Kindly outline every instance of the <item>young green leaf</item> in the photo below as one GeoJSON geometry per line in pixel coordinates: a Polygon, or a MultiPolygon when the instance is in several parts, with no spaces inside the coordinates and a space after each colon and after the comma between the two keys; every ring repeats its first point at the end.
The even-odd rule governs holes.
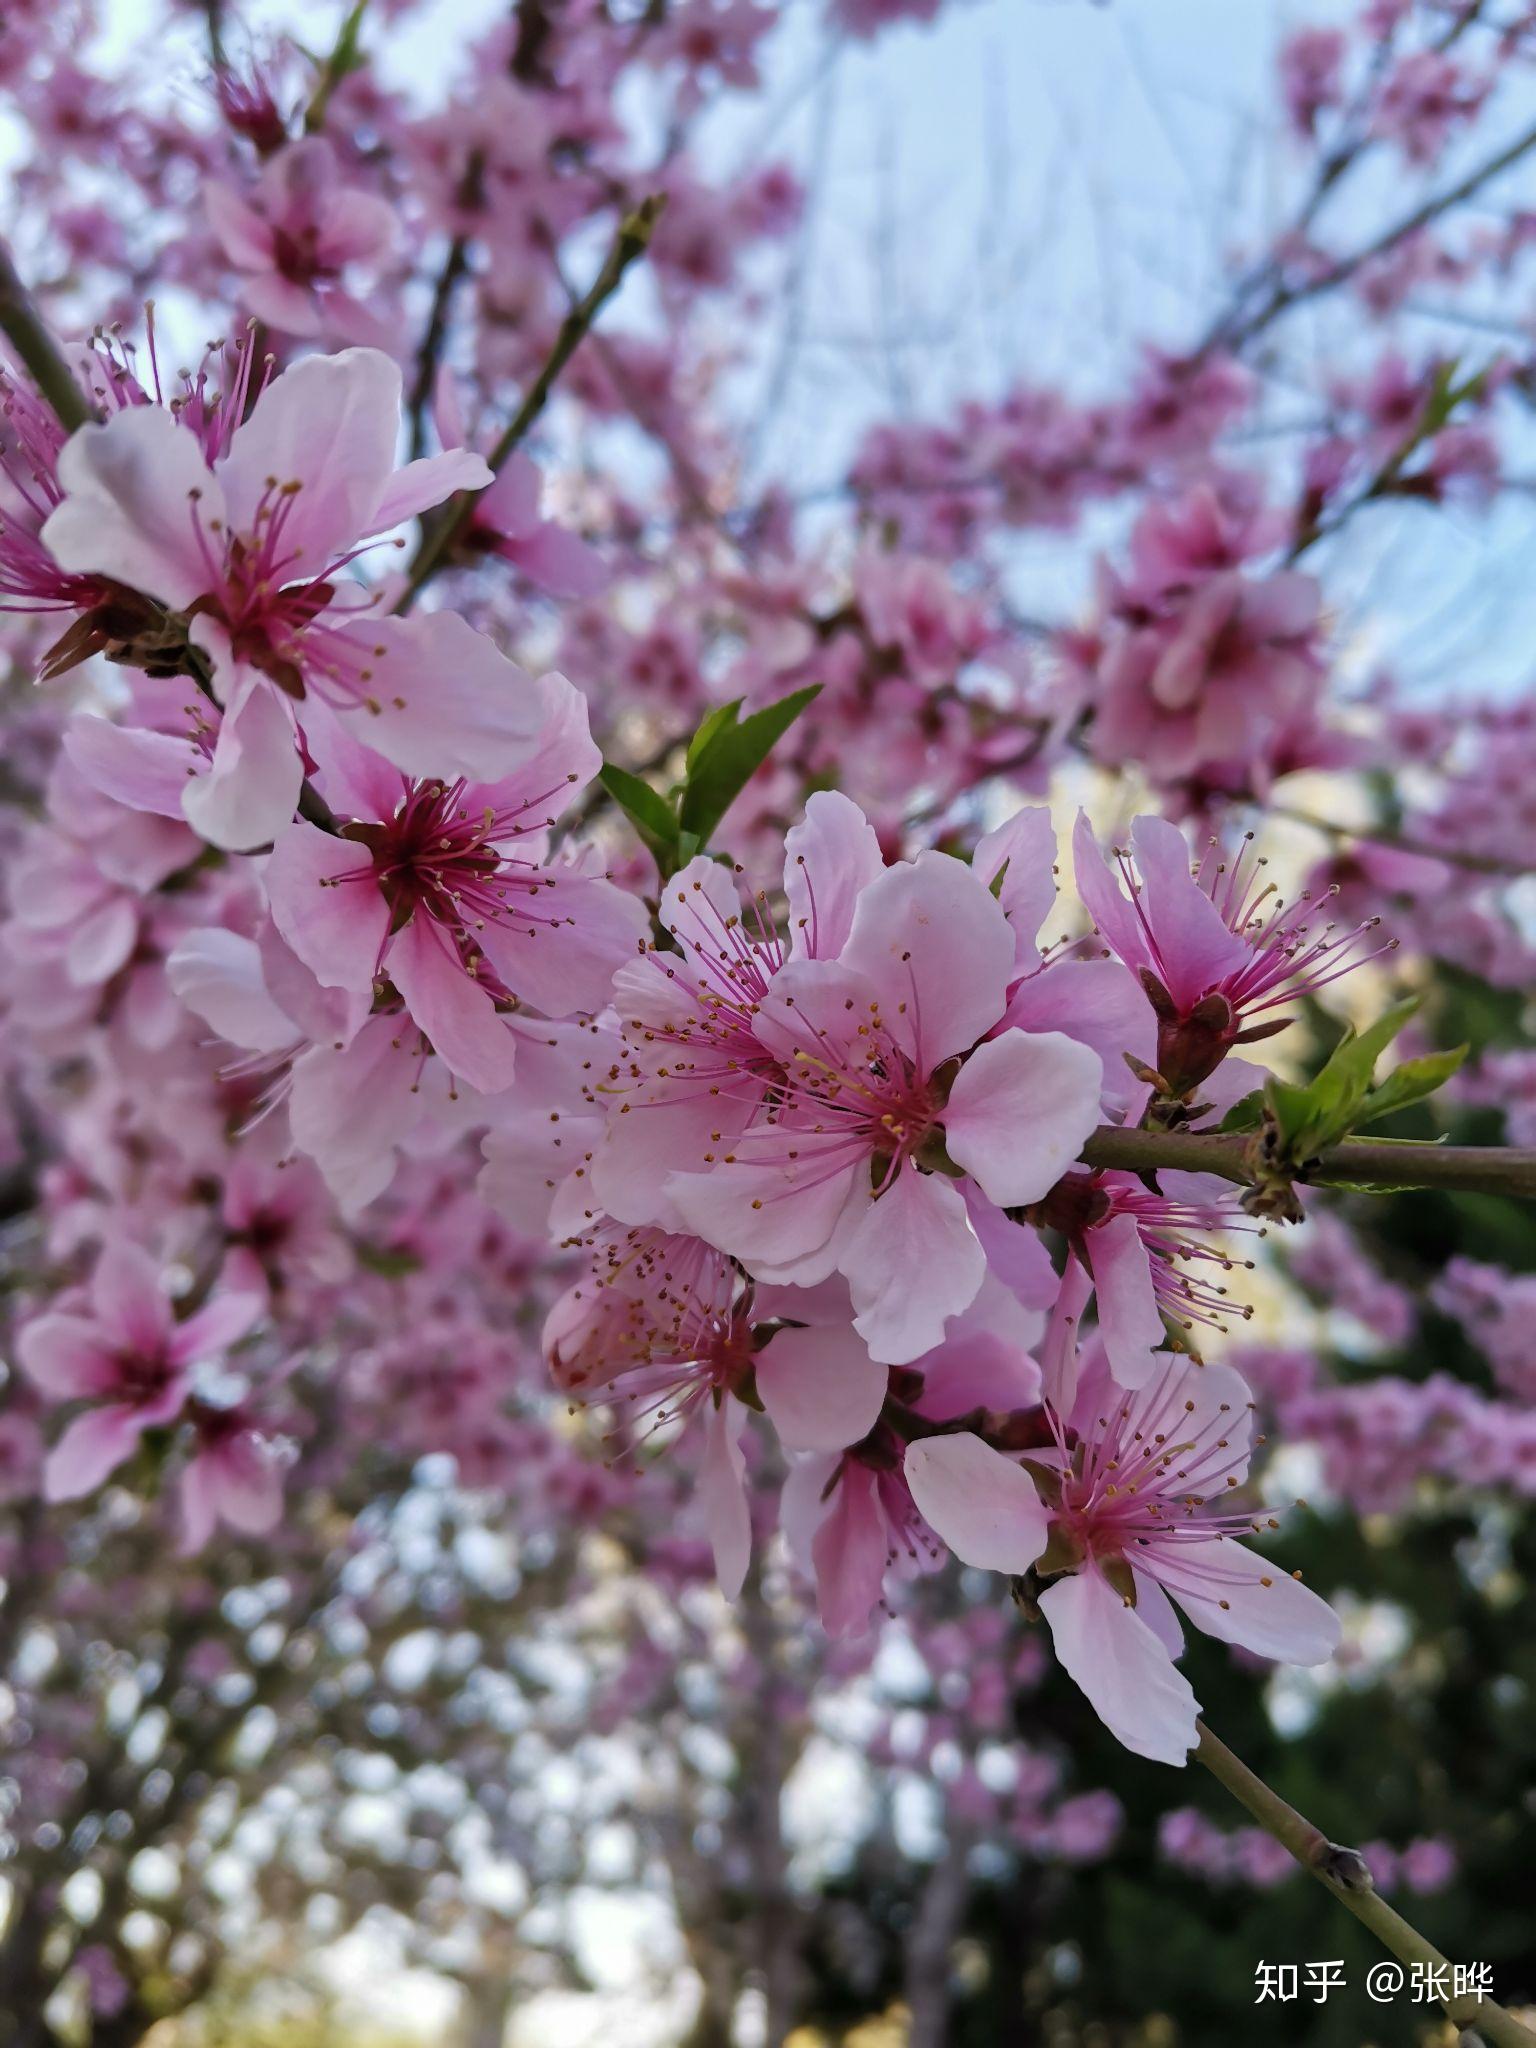
{"type": "Polygon", "coordinates": [[[699,846],[706,846],[726,811],[796,717],[819,693],[821,685],[812,685],[795,692],[742,720],[734,715],[736,707],[727,705],[710,714],[689,748],[686,780],[679,810],[680,827],[696,835],[699,846]]]}
{"type": "Polygon", "coordinates": [[[1404,1061],[1377,1087],[1372,1089],[1356,1122],[1356,1127],[1376,1120],[1436,1092],[1459,1068],[1468,1054],[1469,1046],[1464,1044],[1456,1048],[1404,1061]]]}
{"type": "Polygon", "coordinates": [[[599,781],[629,818],[641,839],[656,860],[664,877],[670,876],[677,864],[678,824],[670,806],[648,783],[614,764],[604,763],[599,772],[599,781]]]}

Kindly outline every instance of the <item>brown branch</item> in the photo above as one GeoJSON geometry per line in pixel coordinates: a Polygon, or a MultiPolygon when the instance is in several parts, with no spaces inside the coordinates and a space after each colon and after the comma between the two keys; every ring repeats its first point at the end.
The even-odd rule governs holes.
{"type": "MultiPolygon", "coordinates": [[[[1321,1831],[1280,1797],[1201,1722],[1195,1756],[1278,1842],[1399,1960],[1454,1983],[1453,1968],[1448,1959],[1375,1892],[1367,1865],[1357,1851],[1330,1843],[1321,1831]]],[[[1536,2048],[1536,2035],[1493,1999],[1467,1995],[1441,1997],[1446,2014],[1458,2028],[1475,2028],[1498,2048],[1536,2048]]]]}
{"type": "MultiPolygon", "coordinates": [[[[602,267],[588,292],[565,314],[550,353],[516,413],[487,457],[491,470],[499,471],[539,418],[562,371],[633,264],[645,253],[665,203],[665,195],[655,194],[644,199],[622,222],[602,267]]],[[[461,493],[422,541],[395,611],[407,612],[426,583],[440,570],[470,522],[477,493],[461,493]]]]}
{"type": "MultiPolygon", "coordinates": [[[[1377,1186],[1491,1194],[1536,1201],[1536,1148],[1444,1146],[1431,1143],[1374,1141],[1351,1138],[1327,1150],[1294,1177],[1310,1185],[1377,1186]]],[[[1167,1132],[1104,1126],[1094,1133],[1081,1152],[1082,1163],[1095,1168],[1148,1173],[1162,1168],[1211,1173],[1238,1184],[1257,1185],[1260,1178],[1250,1160],[1250,1134],[1167,1132]]]]}
{"type": "Polygon", "coordinates": [[[71,433],[96,416],[15,269],[8,246],[0,240],[0,328],[9,337],[18,356],[65,430],[71,433]]]}

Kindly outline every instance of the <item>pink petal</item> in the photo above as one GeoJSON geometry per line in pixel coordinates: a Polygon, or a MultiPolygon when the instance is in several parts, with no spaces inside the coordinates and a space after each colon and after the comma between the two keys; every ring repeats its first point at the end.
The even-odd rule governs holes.
{"type": "Polygon", "coordinates": [[[215,1296],[201,1309],[176,1328],[169,1348],[174,1359],[188,1365],[216,1362],[225,1352],[247,1334],[262,1316],[265,1304],[262,1295],[249,1293],[226,1293],[215,1296]]]}
{"type": "MultiPolygon", "coordinates": [[[[701,1173],[673,1171],[665,1176],[665,1188],[687,1230],[739,1258],[758,1278],[806,1286],[825,1278],[838,1261],[838,1245],[851,1220],[868,1202],[868,1162],[858,1161],[829,1173],[820,1155],[805,1145],[798,1160],[778,1165],[757,1165],[746,1161],[701,1173]]],[[[635,1116],[650,1114],[637,1108],[635,1116]]]]}
{"type": "Polygon", "coordinates": [[[803,817],[786,835],[784,881],[789,911],[789,932],[793,952],[813,958],[836,957],[848,940],[859,892],[885,870],[878,838],[857,805],[839,792],[817,790],[807,799],[803,817]]]}
{"type": "Polygon", "coordinates": [[[178,820],[182,818],[182,795],[190,777],[202,771],[207,761],[189,738],[117,724],[95,714],[81,713],[70,720],[63,741],[65,754],[94,788],[131,808],[178,820]]]}
{"type": "Polygon", "coordinates": [[[963,863],[931,850],[880,874],[861,891],[842,962],[866,975],[880,993],[883,1024],[925,1074],[993,1029],[1003,1013],[1014,954],[1013,935],[1002,912],[984,884],[963,863]]]}
{"type": "Polygon", "coordinates": [[[1116,956],[1133,969],[1151,963],[1150,948],[1135,911],[1106,860],[1086,814],[1080,811],[1073,832],[1074,877],[1077,891],[1096,928],[1116,956]]]}
{"type": "Polygon", "coordinates": [[[959,1186],[973,1228],[986,1256],[989,1274],[1005,1287],[1025,1310],[1049,1310],[1056,1298],[1057,1276],[1044,1242],[1033,1228],[1013,1223],[996,1204],[990,1201],[973,1179],[966,1177],[959,1186]]]}
{"type": "Polygon", "coordinates": [[[22,1329],[16,1341],[17,1360],[30,1379],[47,1394],[60,1400],[99,1396],[115,1389],[119,1371],[115,1352],[109,1348],[105,1331],[96,1321],[64,1312],[40,1315],[22,1329]]]}
{"type": "Polygon", "coordinates": [[[1146,883],[1145,904],[1155,935],[1167,985],[1177,1004],[1190,1005],[1250,959],[1249,944],[1230,931],[1212,901],[1192,877],[1189,848],[1181,832],[1166,819],[1142,815],[1133,822],[1132,839],[1137,865],[1146,883]]]}
{"type": "Polygon", "coordinates": [[[497,473],[477,509],[480,517],[506,537],[520,543],[533,533],[539,524],[542,495],[542,478],[537,466],[524,450],[515,450],[497,473]]]}
{"type": "Polygon", "coordinates": [[[298,338],[319,337],[323,326],[317,294],[311,287],[288,280],[271,270],[246,275],[240,295],[250,314],[280,334],[298,338]]]}
{"type": "Polygon", "coordinates": [[[747,1415],[740,1403],[729,1401],[707,1405],[704,1455],[700,1472],[699,1493],[714,1555],[719,1584],[726,1598],[733,1601],[740,1593],[750,1559],[751,1523],[745,1484],[745,1461],[739,1440],[747,1415]]]}
{"type": "Polygon", "coordinates": [[[417,1089],[422,1061],[395,1042],[401,1020],[393,1017],[372,1019],[346,1048],[316,1047],[295,1062],[288,1104],[290,1130],[296,1147],[313,1158],[345,1214],[353,1214],[387,1187],[394,1171],[394,1148],[416,1123],[422,1109],[417,1089]]]}
{"type": "Polygon", "coordinates": [[[466,971],[437,926],[419,911],[393,939],[387,958],[388,975],[404,999],[412,1018],[451,1071],[472,1087],[491,1094],[512,1083],[517,1041],[496,1011],[491,996],[466,971]]]}
{"type": "Polygon", "coordinates": [[[1091,1277],[1076,1259],[1068,1258],[1040,1351],[1043,1393],[1045,1401],[1064,1419],[1073,1414],[1078,1396],[1079,1380],[1078,1347],[1082,1316],[1092,1292],[1091,1277]]]}
{"type": "Polygon", "coordinates": [[[1000,873],[1002,878],[995,895],[1014,934],[1015,972],[1026,972],[1038,966],[1040,957],[1035,934],[1056,903],[1056,837],[1048,807],[1031,807],[1022,810],[978,841],[972,863],[973,872],[992,889],[1000,873]]]}
{"type": "Polygon", "coordinates": [[[837,1261],[849,1280],[856,1327],[876,1359],[892,1364],[908,1363],[941,1343],[946,1320],[966,1308],[979,1290],[986,1271],[985,1256],[970,1226],[961,1196],[949,1180],[907,1166],[865,1211],[837,1261]]]}
{"type": "Polygon", "coordinates": [[[516,833],[503,843],[515,846],[516,837],[552,827],[596,775],[602,763],[601,753],[591,737],[587,699],[564,676],[552,671],[540,676],[532,686],[537,703],[537,738],[534,750],[511,775],[495,780],[478,780],[472,787],[472,802],[521,813],[516,833]]]}
{"type": "Polygon", "coordinates": [[[231,263],[238,268],[255,271],[269,267],[273,261],[273,232],[269,223],[249,205],[232,186],[220,180],[210,180],[203,185],[204,206],[210,224],[231,263]]]}
{"type": "Polygon", "coordinates": [[[379,967],[390,921],[389,906],[373,878],[374,860],[369,848],[297,820],[279,835],[265,866],[263,880],[273,920],[286,943],[324,987],[370,990],[379,967]]]}
{"type": "Polygon", "coordinates": [[[528,675],[456,613],[436,612],[415,617],[369,620],[367,627],[380,651],[371,658],[370,704],[335,707],[357,739],[410,775],[487,783],[509,775],[536,754],[543,737],[544,704],[528,675]]]}
{"type": "Polygon", "coordinates": [[[271,843],[294,816],[303,777],[290,714],[272,687],[260,681],[222,720],[209,773],[186,782],[181,805],[188,824],[205,840],[227,851],[246,851],[271,843]]]}
{"type": "Polygon", "coordinates": [[[1022,1575],[1039,1557],[1047,1542],[1047,1517],[1030,1476],[1020,1464],[998,1452],[973,1433],[964,1432],[921,1439],[908,1446],[903,1467],[914,1501],[925,1520],[962,1563],[986,1570],[1022,1575]]]}
{"type": "Polygon", "coordinates": [[[133,1454],[138,1444],[143,1418],[135,1408],[114,1404],[87,1411],[70,1424],[48,1456],[44,1470],[44,1496],[50,1503],[73,1499],[92,1492],[113,1471],[133,1454]]]}
{"type": "Polygon", "coordinates": [[[1206,1541],[1154,1544],[1137,1560],[1141,1569],[1155,1577],[1199,1629],[1219,1639],[1281,1662],[1309,1665],[1325,1662],[1337,1649],[1341,1631],[1338,1616],[1322,1598],[1281,1568],[1230,1538],[1214,1537],[1206,1541]]]}
{"type": "Polygon", "coordinates": [[[1176,1660],[1183,1654],[1185,1643],[1183,1627],[1169,1599],[1155,1579],[1148,1577],[1144,1571],[1133,1567],[1132,1576],[1136,1594],[1136,1613],[1153,1630],[1171,1658],[1176,1660]]]}
{"type": "Polygon", "coordinates": [[[175,1317],[161,1283],[161,1265],[138,1246],[116,1239],[100,1253],[88,1287],[93,1311],[118,1348],[153,1354],[161,1349],[170,1337],[175,1317]]]}
{"type": "Polygon", "coordinates": [[[1167,1764],[1182,1765],[1198,1739],[1197,1722],[1199,1704],[1187,1679],[1177,1670],[1157,1632],[1095,1571],[1091,1569],[1056,1582],[1040,1596],[1039,1605],[1050,1627],[1057,1657],[1113,1734],[1133,1752],[1167,1764]]]}
{"type": "Polygon", "coordinates": [[[528,899],[525,917],[514,893],[505,923],[488,922],[476,935],[492,966],[515,994],[553,1019],[602,1009],[608,1003],[617,969],[635,956],[649,935],[649,919],[640,899],[603,878],[556,867],[539,870],[540,886],[528,899]]]}
{"type": "Polygon", "coordinates": [[[873,1428],[883,1405],[888,1377],[887,1368],[872,1361],[865,1345],[849,1327],[795,1328],[781,1330],[756,1358],[756,1385],[764,1407],[786,1449],[809,1451],[836,1451],[858,1442],[873,1428]]]}
{"type": "Polygon", "coordinates": [[[505,543],[499,551],[509,557],[528,581],[551,597],[574,600],[592,597],[604,588],[609,574],[600,554],[576,534],[552,522],[544,522],[524,538],[505,543]]]}
{"type": "Polygon", "coordinates": [[[437,455],[413,460],[394,473],[371,515],[370,532],[383,532],[439,504],[458,491],[480,491],[492,481],[493,473],[481,456],[465,448],[451,448],[437,455]]]}
{"type": "Polygon", "coordinates": [[[1057,961],[1019,983],[1011,995],[1004,1025],[1030,1032],[1060,1031],[1097,1053],[1103,1065],[1103,1104],[1122,1112],[1144,1099],[1145,1091],[1126,1065],[1126,1054],[1151,1067],[1155,1062],[1157,1035],[1155,1018],[1143,988],[1129,970],[1114,960],[1057,961]]]}
{"type": "MultiPolygon", "coordinates": [[[[594,1197],[617,1219],[630,1224],[655,1223],[666,1228],[683,1229],[682,1213],[668,1178],[678,1179],[677,1169],[688,1161],[702,1165],[706,1154],[729,1144],[746,1124],[752,1104],[733,1103],[705,1095],[685,1083],[672,1092],[660,1082],[632,1105],[629,1113],[610,1116],[591,1170],[594,1197]]],[[[700,1190],[700,1205],[708,1209],[710,1199],[700,1190]]]]}
{"type": "Polygon", "coordinates": [[[1075,1161],[1099,1120],[1103,1068],[1097,1053],[1059,1032],[1033,1033],[1011,1030],[975,1048],[957,1075],[943,1113],[946,1149],[998,1206],[1009,1207],[1041,1200],[1075,1161]]]}
{"type": "Polygon", "coordinates": [[[378,350],[365,348],[305,357],[272,380],[233,437],[229,454],[219,470],[232,531],[252,533],[273,477],[282,485],[298,482],[283,529],[287,581],[318,575],[343,551],[375,529],[374,514],[393,475],[402,379],[396,362],[378,350]]]}
{"type": "Polygon", "coordinates": [[[131,957],[138,939],[139,919],[137,906],[125,896],[114,896],[82,919],[72,930],[66,953],[66,970],[72,983],[80,987],[97,987],[119,971],[131,957]]]}
{"type": "Polygon", "coordinates": [[[209,589],[212,579],[195,534],[194,505],[206,531],[224,514],[224,493],[205,463],[197,438],[160,407],[142,405],[119,412],[106,422],[81,426],[59,454],[57,472],[65,497],[43,526],[43,541],[63,569],[112,577],[177,609],[184,608],[209,589]]]}
{"type": "Polygon", "coordinates": [[[879,1501],[875,1473],[860,1463],[844,1460],[831,1508],[815,1535],[812,1546],[821,1621],[828,1634],[837,1637],[862,1632],[880,1598],[889,1555],[889,1527],[879,1501]]]}
{"type": "Polygon", "coordinates": [[[202,928],[184,935],[166,961],[166,976],[177,998],[228,1042],[254,1051],[275,1052],[291,1046],[299,1034],[292,1021],[271,998],[263,980],[260,952],[255,942],[221,928],[202,928]]]}
{"type": "Polygon", "coordinates": [[[1144,1386],[1157,1368],[1157,1349],[1165,1343],[1167,1335],[1153,1289],[1151,1261],[1134,1216],[1122,1214],[1087,1232],[1087,1249],[1095,1287],[1099,1328],[1110,1370],[1119,1385],[1133,1390],[1144,1386]]]}

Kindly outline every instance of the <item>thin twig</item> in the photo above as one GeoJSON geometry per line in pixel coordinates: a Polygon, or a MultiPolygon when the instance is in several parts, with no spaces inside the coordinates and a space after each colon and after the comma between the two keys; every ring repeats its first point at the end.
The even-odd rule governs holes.
{"type": "MultiPolygon", "coordinates": [[[[1432,1979],[1454,1987],[1454,1968],[1447,1958],[1375,1892],[1369,1870],[1359,1852],[1330,1843],[1320,1830],[1289,1805],[1201,1722],[1195,1756],[1281,1845],[1401,1962],[1419,1968],[1432,1979]]],[[[1447,2015],[1458,2028],[1476,2027],[1497,2048],[1536,2048],[1536,2035],[1493,1999],[1463,1994],[1440,1997],[1447,2015]]]]}
{"type": "MultiPolygon", "coordinates": [[[[487,457],[491,470],[499,471],[539,418],[563,369],[609,299],[615,294],[629,268],[645,253],[665,203],[665,194],[653,194],[644,199],[622,222],[603,265],[591,287],[564,317],[549,355],[513,418],[487,457]]],[[[407,612],[426,583],[440,569],[470,522],[477,493],[461,493],[422,541],[395,611],[407,612]]]]}
{"type": "Polygon", "coordinates": [[[16,270],[7,245],[0,240],[0,328],[9,337],[18,356],[65,429],[70,433],[96,417],[16,270]]]}

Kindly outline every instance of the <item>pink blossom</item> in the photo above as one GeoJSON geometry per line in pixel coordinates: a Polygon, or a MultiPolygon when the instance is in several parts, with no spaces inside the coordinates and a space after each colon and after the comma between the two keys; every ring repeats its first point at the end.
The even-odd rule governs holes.
{"type": "Polygon", "coordinates": [[[731,1262],[701,1240],[631,1227],[607,1226],[591,1239],[588,1272],[551,1309],[542,1338],[558,1388],[578,1399],[612,1403],[627,1433],[638,1422],[648,1431],[703,1416],[705,1443],[701,1480],[703,1504],[722,1588],[730,1599],[739,1594],[750,1551],[750,1524],[740,1440],[747,1418],[744,1397],[765,1410],[787,1450],[835,1451],[866,1436],[879,1414],[888,1378],[846,1324],[754,1330],[754,1291],[731,1262]]]}
{"type": "Polygon", "coordinates": [[[667,1189],[691,1229],[734,1254],[758,1277],[808,1286],[836,1269],[849,1278],[857,1327],[877,1359],[898,1363],[915,1358],[941,1340],[945,1320],[974,1300],[987,1264],[955,1182],[957,1168],[1001,1208],[1040,1199],[1073,1159],[1099,1118],[1104,1069],[1097,1053],[1061,1032],[995,1031],[1002,1022],[1014,963],[1014,933],[994,896],[970,869],[930,852],[882,873],[861,890],[838,958],[797,960],[779,969],[751,1021],[751,1038],[775,1065],[768,1107],[719,1154],[703,1147],[702,1172],[673,1171],[667,1189]],[[933,1172],[939,1144],[950,1166],[933,1172]]]}
{"type": "Polygon", "coordinates": [[[43,1480],[49,1500],[71,1499],[90,1492],[132,1454],[143,1432],[174,1420],[188,1395],[194,1366],[215,1362],[250,1329],[262,1309],[259,1297],[219,1294],[181,1323],[161,1287],[159,1265],[136,1246],[114,1242],[97,1259],[84,1309],[48,1311],[24,1326],[17,1346],[20,1363],[36,1386],[56,1400],[85,1400],[92,1404],[70,1423],[48,1456],[43,1480]]]}
{"type": "Polygon", "coordinates": [[[309,338],[323,334],[352,341],[382,339],[379,323],[342,284],[352,266],[380,265],[392,251],[397,232],[395,212],[387,200],[342,183],[332,146],[322,137],[312,136],[279,147],[266,163],[249,198],[222,181],[210,181],[203,192],[208,219],[230,263],[243,275],[243,297],[251,312],[279,333],[309,338]]]}
{"type": "Polygon", "coordinates": [[[1194,867],[1183,835],[1168,821],[1143,815],[1131,827],[1132,856],[1117,852],[1120,888],[1082,813],[1073,836],[1076,884],[1098,932],[1116,956],[1139,976],[1158,1018],[1157,1070],[1174,1095],[1200,1087],[1233,1047],[1270,1037],[1290,1020],[1272,1013],[1360,965],[1377,919],[1336,937],[1331,924],[1316,927],[1307,895],[1290,913],[1263,874],[1264,862],[1246,847],[1227,860],[1214,842],[1194,867]]]}
{"type": "Polygon", "coordinates": [[[784,885],[791,919],[788,939],[779,938],[761,900],[743,905],[738,889],[718,864],[701,857],[689,862],[663,891],[659,917],[678,951],[650,948],[615,977],[614,1000],[624,1024],[624,1047],[605,1088],[614,1109],[592,1171],[593,1189],[607,1211],[621,1220],[677,1228],[681,1219],[664,1181],[669,1169],[690,1158],[720,1156],[761,1110],[779,1074],[778,1056],[757,1036],[757,1020],[768,991],[793,958],[828,958],[846,942],[860,889],[883,870],[878,841],[856,806],[837,793],[814,794],[785,842],[784,885]]]}
{"type": "Polygon", "coordinates": [[[644,942],[644,908],[580,858],[548,859],[548,832],[601,762],[587,731],[585,702],[564,678],[550,674],[535,687],[538,748],[514,774],[496,781],[413,781],[340,735],[321,750],[321,784],[346,822],[341,838],[298,820],[279,837],[266,868],[265,885],[275,924],[321,985],[364,993],[389,980],[403,1000],[407,1015],[457,1076],[486,1093],[510,1081],[515,1044],[496,1007],[526,1001],[556,1017],[603,1007],[616,969],[644,942]]]}
{"type": "Polygon", "coordinates": [[[1228,571],[1207,577],[1186,594],[1165,599],[1150,622],[1138,616],[1133,596],[1109,588],[1120,617],[1099,660],[1092,748],[1096,757],[1111,765],[1139,764],[1160,780],[1175,781],[1228,762],[1239,762],[1262,781],[1269,747],[1299,722],[1315,701],[1323,670],[1318,644],[1321,619],[1320,589],[1312,577],[1290,569],[1259,577],[1228,571]]]}
{"type": "Polygon", "coordinates": [[[906,1481],[924,1518],[964,1563],[1020,1576],[1033,1569],[1044,1583],[1037,1602],[1051,1629],[1057,1656],[1109,1727],[1129,1748],[1160,1761],[1181,1764],[1197,1739],[1198,1701],[1175,1664],[1183,1638],[1167,1596],[1203,1631],[1266,1657],[1305,1664],[1326,1661],[1338,1642],[1338,1621],[1325,1602],[1236,1540],[1238,1531],[1265,1527],[1252,1511],[1208,1510],[1210,1500],[1240,1486],[1250,1461],[1250,1406],[1246,1385],[1232,1369],[1172,1356],[1155,1378],[1134,1394],[1116,1388],[1099,1359],[1084,1368],[1069,1413],[1049,1409],[1056,1451],[1022,1464],[967,1432],[920,1439],[905,1454],[906,1481]]]}
{"type": "Polygon", "coordinates": [[[1342,72],[1348,39],[1340,29],[1302,28],[1288,36],[1280,52],[1279,69],[1287,113],[1295,133],[1307,139],[1315,135],[1319,114],[1341,106],[1343,95],[1342,72]]]}
{"type": "Polygon", "coordinates": [[[46,520],[42,539],[60,565],[74,573],[108,577],[189,616],[193,638],[210,656],[223,715],[208,774],[189,780],[181,801],[190,822],[217,844],[248,847],[270,839],[293,814],[302,773],[294,729],[310,696],[365,730],[368,743],[410,774],[505,773],[529,755],[536,741],[517,669],[454,614],[385,619],[370,613],[363,588],[335,580],[360,543],[459,489],[490,481],[481,459],[459,450],[393,471],[401,377],[387,356],[361,349],[305,360],[270,383],[209,467],[203,444],[177,411],[138,405],[76,432],[57,459],[62,501],[46,520]]]}
{"type": "Polygon", "coordinates": [[[180,1480],[180,1502],[183,1519],[183,1547],[189,1554],[205,1547],[220,1522],[246,1536],[262,1536],[274,1529],[282,1514],[282,1470],[275,1445],[257,1426],[244,1406],[219,1407],[198,1401],[192,1411],[196,1442],[180,1480]]]}
{"type": "Polygon", "coordinates": [[[1453,57],[1439,50],[1420,50],[1401,57],[1392,69],[1379,93],[1375,116],[1376,132],[1397,142],[1411,163],[1428,166],[1440,156],[1451,137],[1479,111],[1492,83],[1473,80],[1453,57]]]}
{"type": "Polygon", "coordinates": [[[1138,1175],[1114,1172],[1066,1174],[1035,1213],[1039,1221],[1062,1231],[1093,1285],[1099,1334],[1111,1374],[1122,1387],[1139,1388],[1161,1368],[1159,1354],[1172,1328],[1191,1333],[1197,1324],[1225,1331],[1227,1315],[1249,1316],[1251,1310],[1231,1303],[1224,1277],[1236,1270],[1236,1261],[1208,1241],[1210,1232],[1255,1229],[1242,1215],[1235,1188],[1215,1176],[1164,1170],[1153,1189],[1138,1175]]]}

